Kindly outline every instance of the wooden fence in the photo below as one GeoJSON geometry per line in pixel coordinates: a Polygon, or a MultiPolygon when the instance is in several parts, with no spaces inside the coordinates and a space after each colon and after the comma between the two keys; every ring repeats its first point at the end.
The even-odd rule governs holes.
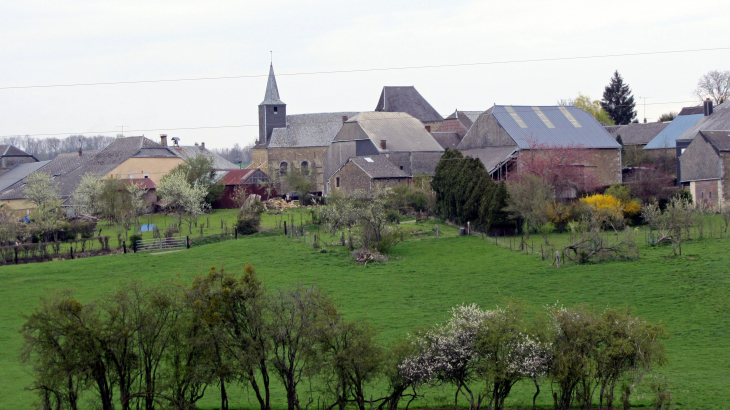
{"type": "Polygon", "coordinates": [[[137,252],[164,250],[171,250],[189,248],[189,237],[180,237],[160,238],[141,240],[136,241],[134,245],[134,251],[137,252]]]}

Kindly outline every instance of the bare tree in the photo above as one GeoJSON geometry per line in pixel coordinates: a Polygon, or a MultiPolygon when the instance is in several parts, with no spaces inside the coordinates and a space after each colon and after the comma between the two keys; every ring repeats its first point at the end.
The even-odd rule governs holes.
{"type": "Polygon", "coordinates": [[[717,105],[721,104],[727,100],[730,95],[730,71],[724,71],[712,70],[701,77],[695,91],[696,95],[702,100],[709,98],[717,105]]]}

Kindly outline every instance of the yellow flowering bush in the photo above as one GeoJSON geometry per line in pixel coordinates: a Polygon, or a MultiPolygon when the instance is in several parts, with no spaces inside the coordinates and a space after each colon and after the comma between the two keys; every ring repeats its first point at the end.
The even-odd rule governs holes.
{"type": "Polygon", "coordinates": [[[637,214],[641,211],[641,207],[638,203],[631,201],[627,201],[625,202],[611,195],[598,194],[579,199],[581,202],[609,218],[630,217],[637,214]]]}

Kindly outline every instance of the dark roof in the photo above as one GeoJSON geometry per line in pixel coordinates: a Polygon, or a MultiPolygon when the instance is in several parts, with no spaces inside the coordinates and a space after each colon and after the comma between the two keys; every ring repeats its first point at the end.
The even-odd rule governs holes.
{"type": "Polygon", "coordinates": [[[468,119],[469,121],[469,126],[478,118],[480,114],[485,111],[459,111],[458,109],[453,113],[444,119],[456,119],[457,117],[461,120],[468,119]]]}
{"type": "Polygon", "coordinates": [[[360,168],[372,179],[387,178],[408,178],[409,176],[405,172],[395,165],[386,157],[382,155],[376,155],[374,156],[368,156],[352,157],[348,159],[360,168]]]}
{"type": "Polygon", "coordinates": [[[343,116],[350,118],[357,115],[357,112],[336,112],[332,113],[326,113],[287,115],[287,124],[286,128],[274,128],[268,148],[287,148],[294,147],[329,146],[341,128],[343,123],[343,116]]]}
{"type": "Polygon", "coordinates": [[[176,155],[187,161],[199,155],[204,155],[213,160],[213,165],[214,169],[218,170],[239,169],[238,165],[232,163],[224,158],[202,146],[198,145],[199,146],[175,146],[169,147],[172,151],[176,155]]]}
{"type": "Polygon", "coordinates": [[[285,104],[280,98],[272,64],[270,66],[270,70],[268,78],[267,86],[264,99],[260,105],[269,104],[285,104]]]}
{"type": "Polygon", "coordinates": [[[704,136],[707,141],[718,151],[730,151],[730,131],[726,130],[721,131],[701,131],[697,134],[704,136]]]}
{"type": "Polygon", "coordinates": [[[143,148],[137,151],[132,157],[139,158],[174,158],[179,157],[169,149],[165,147],[155,147],[153,148],[143,148]]]}
{"type": "Polygon", "coordinates": [[[32,155],[27,153],[12,145],[8,145],[2,144],[0,147],[0,157],[14,156],[27,157],[31,157],[36,158],[32,155]]]}
{"type": "Polygon", "coordinates": [[[440,122],[444,120],[442,116],[427,102],[413,86],[398,86],[400,87],[384,86],[380,98],[375,110],[381,112],[404,112],[409,114],[424,123],[433,122],[440,122]]]}
{"type": "MultiPolygon", "coordinates": [[[[365,134],[374,144],[380,152],[428,152],[433,151],[442,152],[443,148],[425,128],[421,122],[407,113],[397,112],[363,112],[349,119],[346,123],[357,123],[365,134]],[[384,139],[386,143],[386,149],[381,149],[381,143],[384,139]]],[[[344,140],[339,138],[335,138],[339,141],[344,140]]]]}
{"type": "Polygon", "coordinates": [[[656,122],[652,123],[635,123],[619,126],[615,129],[609,132],[615,140],[620,135],[624,145],[646,145],[668,126],[668,122],[656,122]]]}
{"type": "Polygon", "coordinates": [[[432,134],[433,138],[440,144],[443,149],[450,148],[455,149],[458,145],[462,139],[458,132],[433,132],[432,134]]]}
{"type": "Polygon", "coordinates": [[[43,161],[39,162],[34,162],[18,164],[8,170],[0,175],[0,192],[10,187],[23,179],[32,173],[51,162],[52,161],[43,161]]]}
{"type": "Polygon", "coordinates": [[[510,147],[492,147],[471,149],[463,151],[463,155],[480,159],[480,160],[490,174],[495,168],[508,159],[518,150],[514,145],[510,147]]]}
{"type": "MultiPolygon", "coordinates": [[[[52,176],[60,176],[68,173],[94,158],[98,151],[85,151],[81,157],[77,152],[66,153],[62,153],[57,156],[52,161],[46,162],[44,166],[36,171],[46,173],[52,176]]],[[[0,199],[20,199],[25,197],[22,187],[25,177],[5,189],[0,196],[0,199]]]]}
{"type": "MultiPolygon", "coordinates": [[[[703,118],[703,114],[691,114],[689,115],[680,115],[670,122],[668,126],[653,138],[644,148],[648,150],[653,149],[672,149],[676,147],[676,140],[682,137],[688,129],[692,128],[692,126],[703,118]]],[[[690,136],[693,137],[696,132],[690,136]]]]}
{"type": "MultiPolygon", "coordinates": [[[[574,106],[507,106],[497,105],[481,114],[460,145],[461,149],[484,148],[483,142],[489,140],[490,134],[502,132],[487,125],[491,122],[490,117],[497,121],[499,125],[513,142],[521,149],[529,149],[533,143],[555,146],[567,146],[574,145],[586,148],[620,148],[620,146],[596,120],[592,115],[574,106]]],[[[512,145],[503,140],[501,146],[512,145]]],[[[495,134],[494,138],[499,137],[495,134]]]]}
{"type": "Polygon", "coordinates": [[[678,116],[685,115],[704,114],[704,106],[702,105],[698,105],[700,106],[686,107],[682,108],[678,115],[680,115],[678,116]]]}
{"type": "Polygon", "coordinates": [[[701,116],[699,120],[686,130],[679,138],[690,138],[695,135],[699,131],[726,130],[730,129],[730,99],[714,108],[712,114],[708,116],[701,116]]]}

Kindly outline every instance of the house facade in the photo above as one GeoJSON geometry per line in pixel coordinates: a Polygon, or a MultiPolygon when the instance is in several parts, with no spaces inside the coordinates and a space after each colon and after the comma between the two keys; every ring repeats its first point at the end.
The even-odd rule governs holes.
{"type": "Polygon", "coordinates": [[[369,156],[351,157],[329,178],[328,185],[330,188],[328,192],[340,191],[350,194],[358,190],[365,191],[390,188],[400,185],[409,185],[411,182],[411,177],[404,172],[400,167],[391,162],[387,157],[379,155],[369,156]]]}
{"type": "Polygon", "coordinates": [[[682,177],[681,184],[691,192],[694,204],[701,205],[716,209],[724,208],[730,199],[730,130],[725,131],[699,131],[684,151],[680,158],[681,173],[682,177]]]}
{"type": "Polygon", "coordinates": [[[455,149],[469,130],[474,122],[483,111],[464,111],[454,110],[456,111],[447,117],[436,131],[431,132],[434,137],[444,149],[448,148],[455,149]]]}

